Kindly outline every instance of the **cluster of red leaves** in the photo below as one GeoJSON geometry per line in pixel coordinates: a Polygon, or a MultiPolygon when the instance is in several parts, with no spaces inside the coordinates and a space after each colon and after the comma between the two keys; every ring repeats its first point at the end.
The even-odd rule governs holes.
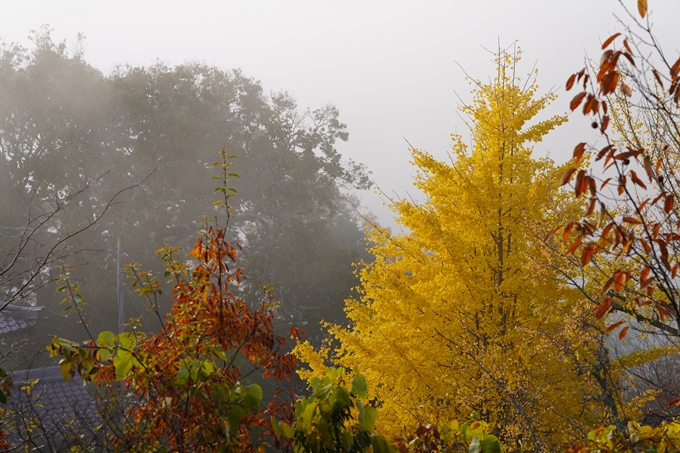
{"type": "MultiPolygon", "coordinates": [[[[123,387],[134,395],[135,404],[129,404],[125,411],[126,429],[112,440],[113,446],[121,451],[141,451],[143,446],[164,445],[171,451],[213,451],[230,438],[223,414],[231,409],[225,406],[224,389],[232,389],[245,375],[257,370],[265,377],[279,381],[291,377],[296,365],[294,356],[282,352],[285,338],[275,335],[273,327],[273,310],[266,304],[253,311],[234,293],[241,283],[242,273],[240,268],[233,269],[237,255],[236,243],[225,241],[224,230],[210,229],[197,242],[190,256],[199,262],[184,275],[186,267],[169,252],[163,256],[176,281],[173,291],[174,305],[162,332],[146,339],[137,347],[135,355],[140,365],[134,366],[123,381],[123,387]],[[187,360],[212,362],[215,370],[206,378],[179,383],[177,379],[180,363],[187,360]]],[[[262,436],[271,430],[270,417],[291,421],[293,417],[292,403],[275,400],[259,411],[241,416],[239,423],[237,451],[260,451],[263,447],[262,436]]],[[[111,385],[117,375],[113,363],[100,364],[96,379],[103,385],[111,385]]]]}
{"type": "MultiPolygon", "coordinates": [[[[637,77],[644,77],[644,73],[637,69],[636,58],[626,38],[619,49],[613,48],[614,41],[622,34],[617,33],[605,40],[599,69],[592,80],[588,67],[570,75],[565,88],[570,90],[579,83],[584,88],[569,102],[572,111],[583,105],[583,115],[593,117],[593,128],[598,128],[607,141],[607,145],[595,151],[595,162],[603,161],[602,175],[611,169],[615,175],[601,181],[587,168],[580,168],[579,164],[587,148],[587,143],[580,143],[575,147],[573,155],[576,167],[571,168],[563,175],[562,185],[570,183],[576,174],[573,186],[575,196],[588,195],[589,201],[583,219],[555,227],[550,236],[563,228],[563,242],[568,243],[567,254],[575,253],[580,249],[582,266],[588,265],[595,256],[602,253],[608,254],[610,263],[626,263],[612,268],[610,275],[602,287],[598,305],[594,309],[596,316],[601,319],[613,308],[625,311],[640,320],[649,321],[660,329],[669,318],[677,320],[680,313],[673,283],[678,271],[678,264],[672,253],[680,244],[679,223],[674,215],[675,195],[671,190],[664,190],[663,157],[657,158],[655,163],[649,150],[615,146],[609,139],[609,98],[618,88],[625,97],[632,97],[632,89],[622,81],[622,60],[630,64],[628,75],[634,70],[637,77]],[[613,297],[630,282],[629,288],[638,309],[613,303],[613,297]],[[615,208],[603,193],[606,187],[614,188],[624,206],[625,215],[618,215],[609,208],[621,209],[621,203],[615,208]],[[646,172],[647,183],[634,170],[634,166],[646,172]],[[657,313],[651,316],[641,308],[650,305],[657,313]],[[638,191],[652,195],[641,200],[637,197],[638,191]],[[599,205],[599,220],[595,221],[592,216],[599,205]]],[[[680,57],[669,69],[670,86],[667,92],[671,103],[680,104],[680,57]]],[[[664,89],[662,78],[656,69],[651,69],[658,86],[664,89]]],[[[644,17],[647,11],[646,1],[639,1],[639,14],[644,17]]],[[[619,336],[623,339],[628,329],[624,327],[619,336]]],[[[669,146],[662,145],[660,156],[669,146]]],[[[609,329],[618,327],[621,323],[616,323],[609,329]]]]}

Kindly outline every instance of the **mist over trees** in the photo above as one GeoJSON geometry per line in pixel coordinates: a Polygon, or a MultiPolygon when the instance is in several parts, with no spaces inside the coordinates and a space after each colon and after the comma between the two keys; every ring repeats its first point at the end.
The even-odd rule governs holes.
{"type": "MultiPolygon", "coordinates": [[[[0,248],[8,256],[29,212],[44,213],[60,203],[69,206],[49,221],[40,240],[46,244],[60,239],[96,218],[98,222],[69,244],[76,253],[62,262],[72,266],[71,278],[78,282],[89,303],[86,314],[95,329],[117,330],[117,245],[120,240],[123,263],[139,262],[142,268],[163,276],[154,252],[165,243],[190,249],[205,215],[212,216],[212,164],[223,147],[233,158],[233,172],[240,174],[229,182],[237,190],[229,232],[241,245],[248,270],[246,292],[257,300],[264,296],[260,286],[276,282],[272,296],[282,302],[276,317],[287,323],[305,326],[312,337],[316,336],[320,319],[341,320],[343,303],[355,283],[352,264],[365,256],[358,201],[350,192],[370,187],[367,171],[360,164],[343,161],[335,148],[336,141],[349,139],[336,107],[329,105],[313,110],[302,110],[288,93],[266,94],[260,83],[237,70],[227,71],[195,62],[171,68],[159,62],[149,67],[122,65],[106,75],[89,65],[82,51],[69,52],[65,43],[53,42],[48,28],[32,33],[32,46],[28,49],[5,43],[0,60],[0,178],[3,191],[0,248]],[[103,218],[98,218],[111,198],[121,189],[140,184],[119,196],[103,218]]],[[[3,284],[3,300],[45,306],[50,335],[72,330],[75,319],[64,314],[53,286],[38,287],[57,276],[53,268],[45,269],[23,292],[11,293],[18,285],[3,284]]],[[[147,307],[132,295],[125,281],[126,318],[142,316],[147,307]]]]}
{"type": "Polygon", "coordinates": [[[265,94],[260,83],[237,70],[227,71],[204,64],[120,66],[106,75],[86,63],[81,37],[72,51],[52,40],[49,28],[33,34],[29,49],[6,43],[0,56],[0,240],[0,450],[95,452],[193,452],[398,453],[605,452],[680,452],[680,391],[676,382],[680,328],[680,228],[678,162],[680,151],[680,57],[668,59],[651,31],[646,0],[637,0],[637,13],[627,10],[631,23],[601,43],[602,57],[569,77],[565,88],[579,90],[568,104],[571,110],[581,109],[598,138],[575,144],[573,158],[561,165],[533,154],[545,136],[567,121],[567,115],[543,116],[557,93],[538,91],[535,67],[524,77],[518,43],[494,51],[495,73],[484,82],[470,77],[472,103],[458,107],[470,131],[470,146],[456,133],[448,161],[411,146],[416,187],[425,197],[390,199],[401,230],[395,233],[361,217],[356,192],[371,187],[367,170],[359,163],[344,161],[334,146],[349,137],[334,105],[303,111],[287,93],[265,94]],[[57,420],[39,399],[50,382],[75,386],[80,395],[59,402],[67,411],[57,420]],[[19,329],[60,365],[46,368],[47,358],[17,353],[12,344],[19,329]],[[131,322],[121,332],[117,314],[121,295],[131,322]],[[120,285],[121,256],[126,268],[129,281],[120,285]],[[10,326],[11,314],[24,317],[21,325],[10,326]],[[290,383],[296,373],[309,387],[290,383]]]}

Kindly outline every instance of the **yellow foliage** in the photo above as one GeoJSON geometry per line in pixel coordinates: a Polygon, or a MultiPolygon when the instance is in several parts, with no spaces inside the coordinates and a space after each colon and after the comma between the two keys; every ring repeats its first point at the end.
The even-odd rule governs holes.
{"type": "MultiPolygon", "coordinates": [[[[563,171],[546,158],[534,159],[529,142],[538,143],[551,130],[567,120],[561,115],[534,124],[529,123],[555,96],[551,94],[537,98],[535,78],[523,83],[513,76],[520,54],[503,52],[498,56],[496,78],[489,84],[476,83],[473,105],[460,108],[469,118],[474,145],[470,151],[459,136],[453,136],[453,163],[440,162],[425,151],[412,149],[413,163],[419,170],[416,186],[425,193],[427,202],[398,201],[394,209],[406,234],[394,234],[379,229],[370,234],[375,261],[361,270],[361,299],[346,301],[346,313],[351,322],[347,329],[336,325],[329,330],[340,345],[334,352],[335,364],[350,368],[358,367],[375,389],[374,395],[382,405],[378,428],[391,435],[412,431],[419,422],[443,423],[453,419],[466,419],[473,410],[482,414],[511,450],[531,444],[539,448],[554,448],[578,433],[586,434],[589,424],[601,421],[605,414],[600,403],[585,396],[598,394],[583,365],[594,357],[592,340],[584,321],[590,308],[542,257],[543,239],[567,206],[566,196],[557,189],[563,171]]],[[[308,346],[300,346],[295,353],[317,371],[323,358],[308,346]]]]}

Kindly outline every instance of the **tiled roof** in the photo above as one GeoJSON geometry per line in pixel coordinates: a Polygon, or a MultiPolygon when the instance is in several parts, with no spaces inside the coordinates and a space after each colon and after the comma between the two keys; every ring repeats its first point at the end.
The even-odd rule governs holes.
{"type": "Polygon", "coordinates": [[[38,319],[38,313],[45,307],[24,307],[11,304],[5,304],[0,302],[0,330],[0,334],[4,334],[29,327],[35,325],[38,319]]]}
{"type": "Polygon", "coordinates": [[[14,429],[10,429],[9,441],[23,451],[25,445],[30,445],[30,451],[67,451],[73,440],[72,436],[81,436],[85,439],[93,437],[94,428],[101,423],[96,411],[95,405],[78,375],[69,381],[64,380],[59,366],[47,367],[13,372],[11,376],[14,384],[8,405],[16,415],[13,419],[14,429]],[[27,430],[27,421],[38,421],[37,429],[33,428],[32,437],[27,430]],[[30,390],[22,388],[30,386],[30,390]]]}

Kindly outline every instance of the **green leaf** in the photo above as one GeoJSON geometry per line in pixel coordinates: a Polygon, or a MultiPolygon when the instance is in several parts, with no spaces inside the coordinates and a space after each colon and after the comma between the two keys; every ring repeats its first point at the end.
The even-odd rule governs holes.
{"type": "Polygon", "coordinates": [[[352,407],[352,402],[349,394],[345,388],[337,386],[334,390],[330,397],[330,403],[335,407],[345,408],[352,407]]]}
{"type": "Polygon", "coordinates": [[[378,412],[375,408],[368,406],[364,406],[364,422],[360,424],[360,429],[371,432],[373,431],[376,421],[378,417],[378,412]]]}
{"type": "Polygon", "coordinates": [[[7,399],[5,394],[1,389],[0,391],[0,404],[7,404],[7,399]]]}
{"type": "Polygon", "coordinates": [[[355,374],[351,384],[350,390],[350,394],[355,395],[361,399],[367,399],[367,385],[365,377],[359,373],[356,368],[354,371],[355,374]]]}
{"type": "Polygon", "coordinates": [[[118,350],[117,355],[115,356],[113,361],[116,372],[116,379],[120,381],[124,379],[130,370],[131,370],[134,363],[133,356],[130,352],[122,350],[118,350]]]}
{"type": "Polygon", "coordinates": [[[291,426],[286,423],[281,423],[280,427],[283,433],[286,437],[290,439],[294,438],[295,432],[295,431],[291,426]]]}
{"type": "Polygon", "coordinates": [[[117,336],[122,348],[131,352],[135,347],[137,343],[134,333],[130,332],[124,332],[117,336]]]}
{"type": "Polygon", "coordinates": [[[375,435],[371,437],[371,444],[374,453],[393,453],[397,452],[396,448],[382,435],[375,435]]]}
{"type": "Polygon", "coordinates": [[[97,340],[97,346],[100,347],[113,347],[115,339],[115,336],[113,332],[107,331],[103,331],[99,333],[97,340]]]}
{"type": "Polygon", "coordinates": [[[305,408],[301,416],[302,426],[305,430],[309,430],[312,424],[312,420],[315,414],[317,406],[317,402],[310,402],[305,408]]]}
{"type": "Polygon", "coordinates": [[[262,387],[256,384],[245,385],[246,395],[244,399],[243,399],[246,404],[252,411],[256,411],[260,408],[260,404],[262,401],[262,387]]]}
{"type": "Polygon", "coordinates": [[[185,359],[181,360],[177,374],[176,379],[177,385],[181,386],[185,385],[189,382],[190,374],[190,365],[188,365],[188,361],[185,359]]]}
{"type": "Polygon", "coordinates": [[[227,413],[227,417],[229,421],[230,429],[230,433],[232,437],[237,435],[240,423],[240,416],[237,410],[232,410],[227,413]]]}
{"type": "Polygon", "coordinates": [[[501,445],[497,437],[493,435],[486,435],[481,443],[481,449],[482,453],[501,453],[501,445]]]}
{"type": "Polygon", "coordinates": [[[354,443],[354,437],[351,432],[350,432],[345,431],[341,433],[341,440],[343,447],[346,452],[350,451],[354,443]]]}

